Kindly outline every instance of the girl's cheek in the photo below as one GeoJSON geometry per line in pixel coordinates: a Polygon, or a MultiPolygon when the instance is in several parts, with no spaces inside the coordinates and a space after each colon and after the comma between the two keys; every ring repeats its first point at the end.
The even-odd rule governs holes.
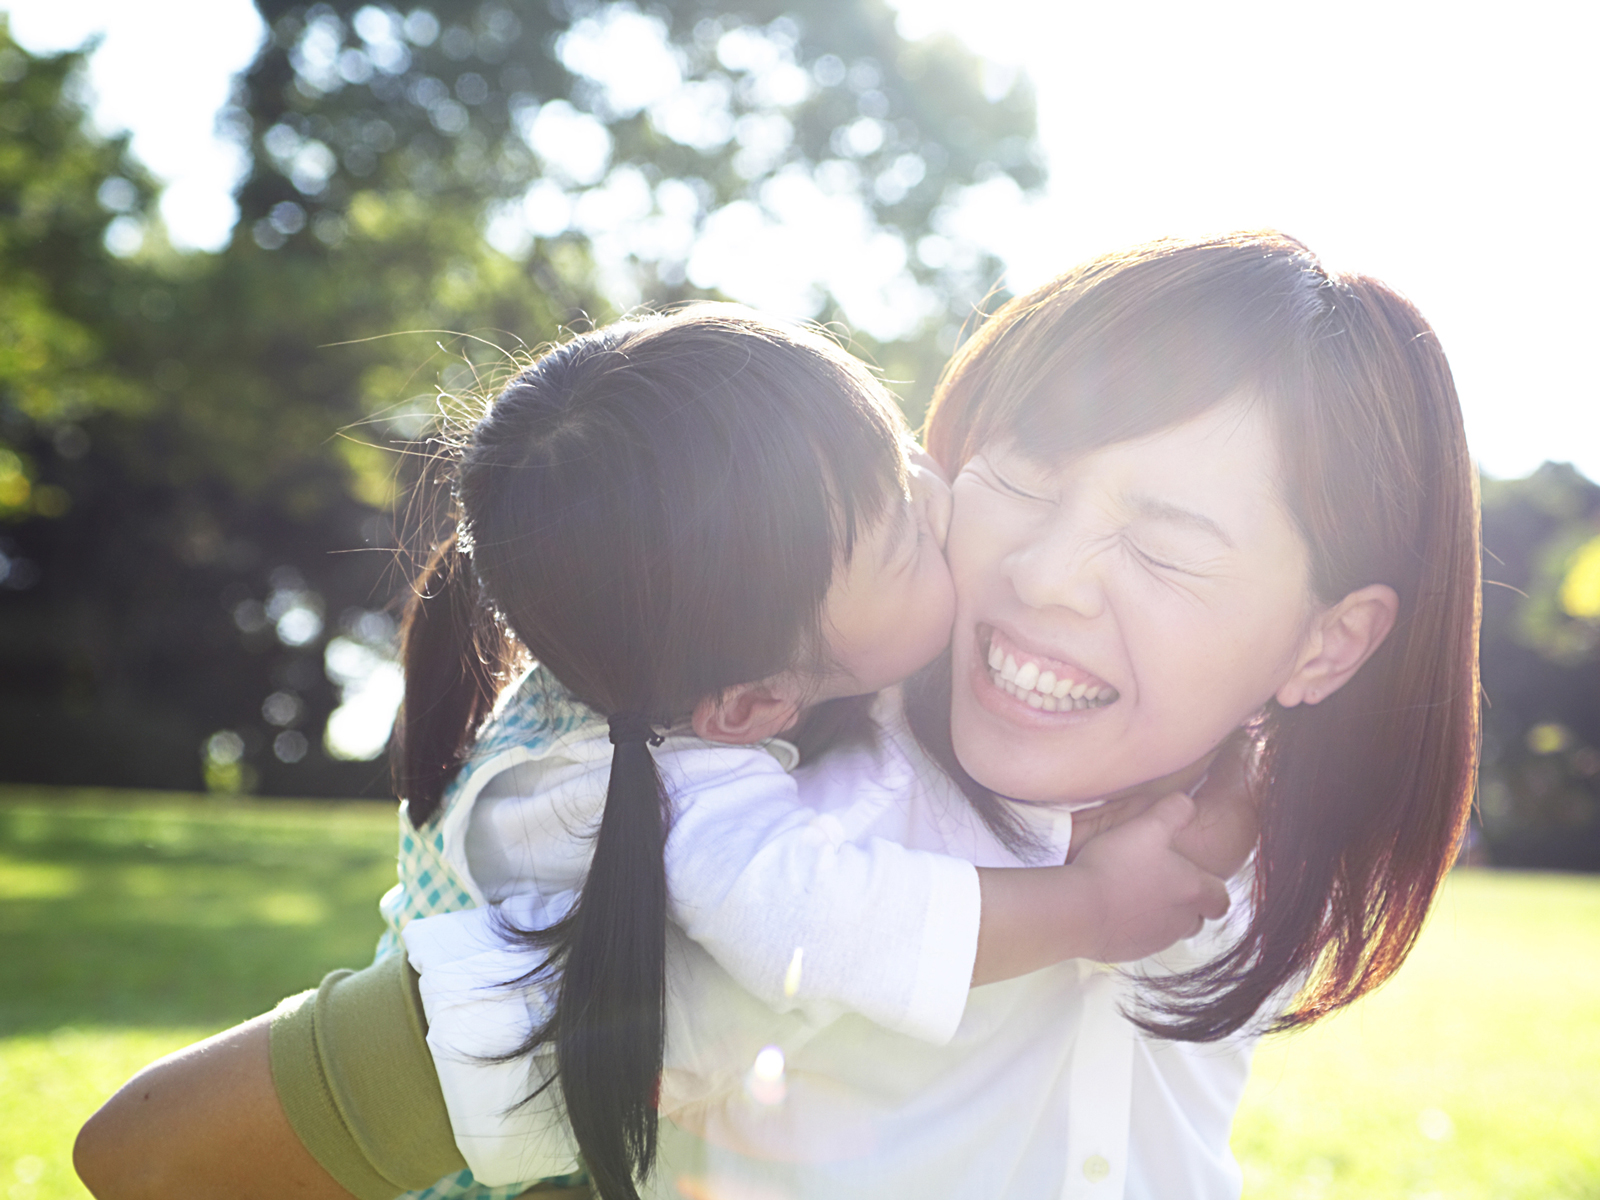
{"type": "Polygon", "coordinates": [[[927,591],[942,601],[951,612],[952,618],[955,599],[955,585],[953,575],[941,549],[930,545],[927,556],[926,576],[928,580],[927,591]]]}
{"type": "Polygon", "coordinates": [[[949,535],[953,505],[951,488],[941,477],[931,472],[923,472],[917,481],[919,503],[925,523],[940,548],[945,547],[949,535]]]}

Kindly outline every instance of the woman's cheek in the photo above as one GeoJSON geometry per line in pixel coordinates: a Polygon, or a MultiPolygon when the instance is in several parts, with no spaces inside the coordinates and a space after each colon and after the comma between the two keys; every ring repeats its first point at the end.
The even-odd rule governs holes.
{"type": "Polygon", "coordinates": [[[990,490],[960,477],[953,491],[953,502],[949,532],[946,542],[946,554],[958,602],[973,594],[984,584],[993,581],[995,566],[1011,536],[1003,511],[990,490]]]}

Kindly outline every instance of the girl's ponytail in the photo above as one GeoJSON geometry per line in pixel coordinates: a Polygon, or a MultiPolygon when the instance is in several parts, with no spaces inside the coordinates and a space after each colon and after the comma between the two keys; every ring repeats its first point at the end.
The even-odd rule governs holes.
{"type": "Polygon", "coordinates": [[[653,1164],[657,1137],[659,1072],[664,1050],[665,957],[667,890],[664,854],[670,807],[650,747],[662,741],[641,716],[619,713],[610,719],[610,737],[614,747],[606,802],[589,872],[579,903],[566,924],[566,949],[553,1030],[567,1117],[599,1194],[607,1200],[636,1200],[635,1179],[644,1179],[653,1164]]]}
{"type": "Polygon", "coordinates": [[[395,768],[416,814],[430,812],[490,706],[506,643],[484,636],[503,629],[579,702],[610,717],[611,770],[587,879],[567,916],[540,930],[506,930],[507,936],[540,953],[523,983],[555,984],[554,1012],[505,1058],[552,1051],[567,1119],[602,1200],[635,1200],[655,1156],[664,1043],[668,890],[664,854],[672,810],[650,748],[654,731],[684,721],[702,699],[793,667],[824,645],[823,614],[830,581],[857,538],[901,493],[903,424],[872,375],[833,344],[727,307],[707,306],[583,334],[547,352],[509,382],[473,430],[453,481],[483,598],[460,558],[435,564],[406,621],[407,712],[395,768]]]}
{"type": "Polygon", "coordinates": [[[437,547],[423,572],[415,582],[402,619],[400,648],[406,688],[389,749],[395,792],[405,800],[413,827],[420,827],[437,811],[444,789],[456,771],[476,729],[492,708],[506,657],[504,640],[489,622],[470,560],[461,551],[453,534],[437,547]]]}

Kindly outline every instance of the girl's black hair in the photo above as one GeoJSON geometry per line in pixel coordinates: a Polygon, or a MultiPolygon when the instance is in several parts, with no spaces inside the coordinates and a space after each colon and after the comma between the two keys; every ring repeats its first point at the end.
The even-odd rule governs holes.
{"type": "MultiPolygon", "coordinates": [[[[859,362],[825,339],[725,305],[702,305],[667,316],[631,320],[578,336],[550,350],[512,379],[473,430],[455,471],[460,532],[438,548],[415,589],[402,625],[406,692],[391,749],[396,785],[417,827],[435,815],[520,649],[540,662],[576,697],[607,717],[625,714],[664,728],[685,720],[699,700],[823,656],[822,607],[836,567],[904,485],[903,425],[885,391],[859,362]]],[[[546,955],[538,972],[557,981],[554,1014],[512,1057],[553,1044],[567,1117],[597,1189],[606,1200],[634,1200],[656,1152],[657,1086],[663,1056],[667,890],[663,851],[672,812],[648,744],[634,737],[614,747],[606,801],[585,886],[571,914],[550,928],[512,934],[546,955]]]]}

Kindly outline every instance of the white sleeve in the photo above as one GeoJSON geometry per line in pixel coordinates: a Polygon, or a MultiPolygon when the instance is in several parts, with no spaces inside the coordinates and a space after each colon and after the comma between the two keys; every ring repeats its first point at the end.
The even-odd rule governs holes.
{"type": "MultiPolygon", "coordinates": [[[[893,1031],[940,1045],[950,1040],[959,1024],[968,994],[976,950],[981,901],[975,867],[964,860],[905,847],[881,838],[850,839],[846,826],[867,824],[840,813],[821,813],[800,803],[794,782],[768,753],[747,748],[669,745],[656,758],[675,808],[666,850],[671,917],[740,984],[780,1013],[796,1010],[818,1022],[854,1011],[893,1031]]],[[[896,801],[863,781],[868,804],[896,801]]]]}
{"type": "MultiPolygon", "coordinates": [[[[401,933],[411,964],[419,975],[419,991],[428,1022],[427,1038],[456,1142],[478,1182],[491,1185],[529,1182],[580,1170],[577,1147],[564,1119],[558,1087],[552,1084],[531,1101],[523,1101],[555,1076],[552,1048],[498,1063],[492,1058],[515,1050],[550,1012],[549,1000],[540,984],[507,986],[539,964],[540,954],[507,943],[490,909],[480,908],[412,920],[401,933]]],[[[560,916],[571,894],[545,905],[535,897],[517,897],[508,903],[506,915],[523,928],[543,927],[560,916]]]]}

